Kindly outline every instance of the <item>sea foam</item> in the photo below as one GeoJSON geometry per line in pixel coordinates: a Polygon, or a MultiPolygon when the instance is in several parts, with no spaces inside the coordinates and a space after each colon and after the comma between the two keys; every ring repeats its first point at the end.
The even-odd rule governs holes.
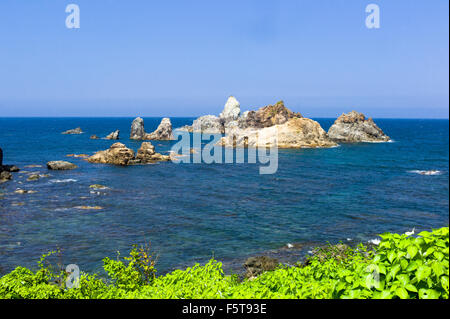
{"type": "Polygon", "coordinates": [[[77,182],[77,180],[73,179],[53,179],[48,182],[55,183],[62,183],[77,182]]]}
{"type": "Polygon", "coordinates": [[[437,170],[412,170],[407,172],[412,173],[423,175],[441,175],[442,173],[441,171],[437,170]]]}

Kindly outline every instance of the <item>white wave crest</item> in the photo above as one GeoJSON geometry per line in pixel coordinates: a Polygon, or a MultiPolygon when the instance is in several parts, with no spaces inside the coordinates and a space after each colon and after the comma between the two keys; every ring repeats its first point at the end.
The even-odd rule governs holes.
{"type": "Polygon", "coordinates": [[[423,175],[441,175],[442,173],[442,171],[436,170],[412,170],[407,172],[412,173],[423,175]]]}
{"type": "Polygon", "coordinates": [[[75,179],[53,179],[48,182],[55,183],[62,183],[77,182],[77,180],[75,179]]]}

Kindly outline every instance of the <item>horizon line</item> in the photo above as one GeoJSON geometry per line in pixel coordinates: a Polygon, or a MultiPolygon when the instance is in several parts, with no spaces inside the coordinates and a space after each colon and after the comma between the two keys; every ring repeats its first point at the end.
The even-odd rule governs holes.
{"type": "MultiPolygon", "coordinates": [[[[134,118],[138,117],[149,118],[157,118],[159,119],[167,117],[168,118],[192,118],[196,119],[204,115],[196,116],[151,116],[139,115],[137,116],[0,116],[0,119],[11,119],[15,118],[17,119],[21,118],[26,119],[37,118],[35,119],[42,118],[101,118],[134,118]]],[[[419,120],[449,120],[449,117],[371,117],[374,119],[384,119],[407,120],[416,119],[419,120]]],[[[338,117],[322,117],[324,116],[314,117],[315,116],[309,117],[303,116],[303,118],[316,119],[335,119],[338,117]]]]}

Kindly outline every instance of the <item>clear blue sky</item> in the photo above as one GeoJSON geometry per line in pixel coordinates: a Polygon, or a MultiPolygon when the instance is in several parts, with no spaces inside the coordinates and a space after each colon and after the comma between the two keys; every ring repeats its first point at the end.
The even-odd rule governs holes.
{"type": "Polygon", "coordinates": [[[261,0],[179,0],[156,1],[146,0],[46,0],[32,1],[0,0],[0,116],[194,116],[219,113],[229,95],[236,95],[244,111],[283,100],[288,107],[309,117],[334,117],[353,108],[374,117],[399,117],[448,118],[449,92],[449,5],[447,0],[308,0],[265,1],[261,0]],[[365,7],[371,3],[379,4],[381,11],[381,29],[367,29],[365,25],[365,7]],[[79,4],[81,12],[81,29],[67,29],[65,7],[71,3],[79,4]]]}

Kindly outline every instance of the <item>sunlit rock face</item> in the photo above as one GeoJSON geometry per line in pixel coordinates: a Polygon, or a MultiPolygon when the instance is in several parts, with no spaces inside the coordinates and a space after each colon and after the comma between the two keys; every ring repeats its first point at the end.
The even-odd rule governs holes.
{"type": "Polygon", "coordinates": [[[353,111],[346,114],[342,114],[334,123],[330,128],[327,135],[334,141],[351,143],[358,142],[386,142],[391,140],[375,123],[372,118],[366,119],[365,115],[355,111],[353,111]]]}

